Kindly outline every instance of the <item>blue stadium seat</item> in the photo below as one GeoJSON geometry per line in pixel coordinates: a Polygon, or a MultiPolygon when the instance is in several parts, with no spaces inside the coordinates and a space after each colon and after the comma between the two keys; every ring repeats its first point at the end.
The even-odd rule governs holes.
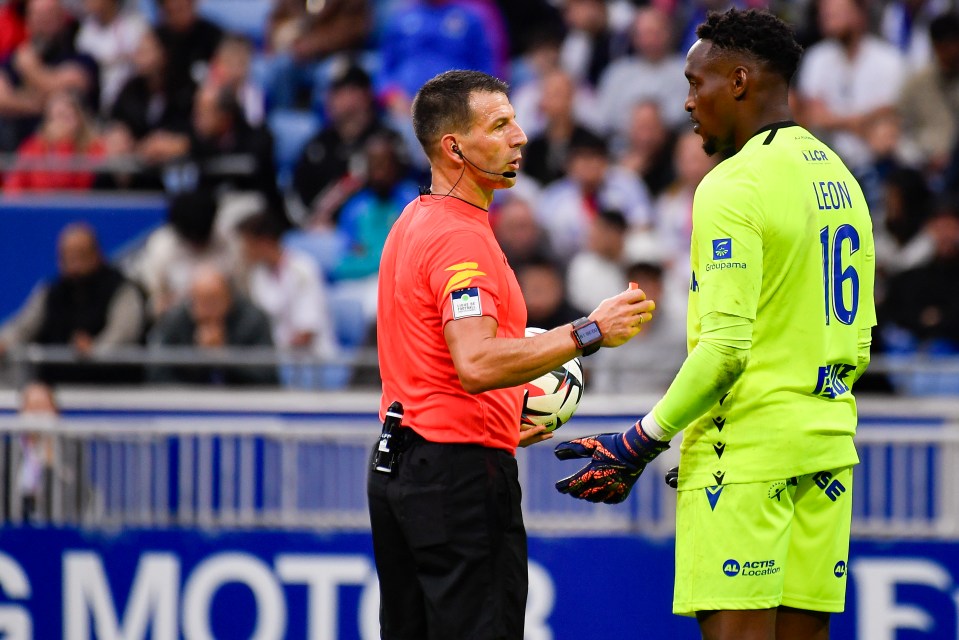
{"type": "Polygon", "coordinates": [[[136,11],[142,14],[150,23],[156,25],[158,18],[157,0],[138,0],[136,4],[136,11]]]}
{"type": "Polygon", "coordinates": [[[346,291],[334,285],[328,288],[330,311],[340,347],[347,351],[360,347],[365,343],[370,327],[369,323],[364,319],[363,302],[352,296],[352,292],[346,291]]]}
{"type": "Polygon", "coordinates": [[[292,230],[285,235],[283,241],[285,247],[310,256],[316,263],[322,276],[326,277],[335,270],[343,258],[348,248],[346,237],[335,231],[328,231],[312,230],[308,231],[298,230],[292,230]]]}
{"type": "MultiPolygon", "coordinates": [[[[344,290],[334,285],[328,288],[329,307],[336,334],[340,355],[348,361],[353,362],[359,350],[365,343],[372,325],[363,319],[363,303],[344,290]]],[[[345,388],[349,384],[353,371],[353,365],[331,365],[323,368],[322,373],[318,381],[320,388],[329,389],[345,388]]]]}
{"type": "Polygon", "coordinates": [[[266,34],[266,26],[271,9],[271,4],[269,0],[200,0],[197,6],[199,13],[203,16],[217,24],[227,31],[243,35],[250,38],[258,48],[263,44],[266,34]]]}
{"type": "Polygon", "coordinates": [[[317,131],[321,124],[320,119],[313,113],[306,111],[278,109],[268,114],[267,123],[274,137],[274,150],[278,173],[278,181],[283,188],[289,187],[292,170],[304,145],[317,131]]]}

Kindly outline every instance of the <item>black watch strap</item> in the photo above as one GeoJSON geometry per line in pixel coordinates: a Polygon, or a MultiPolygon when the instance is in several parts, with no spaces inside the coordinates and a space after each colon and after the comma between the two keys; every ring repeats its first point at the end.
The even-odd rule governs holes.
{"type": "Polygon", "coordinates": [[[596,322],[585,317],[581,317],[572,323],[571,335],[578,348],[582,350],[582,355],[587,356],[599,351],[603,337],[601,330],[596,322]]]}

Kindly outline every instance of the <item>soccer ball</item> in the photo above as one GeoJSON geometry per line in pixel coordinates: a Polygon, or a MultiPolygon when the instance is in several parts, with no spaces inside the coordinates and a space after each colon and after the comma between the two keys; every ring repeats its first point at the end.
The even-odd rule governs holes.
{"type": "MultiPolygon", "coordinates": [[[[546,373],[524,385],[525,397],[520,424],[533,426],[544,425],[548,432],[554,431],[568,422],[578,407],[584,391],[582,364],[577,356],[573,359],[551,371],[546,373]]],[[[530,327],[525,330],[527,338],[539,333],[545,333],[543,329],[530,327]]]]}

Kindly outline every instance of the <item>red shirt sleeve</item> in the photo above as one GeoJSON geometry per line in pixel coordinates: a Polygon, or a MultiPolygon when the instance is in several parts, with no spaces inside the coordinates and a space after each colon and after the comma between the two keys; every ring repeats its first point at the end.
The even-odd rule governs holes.
{"type": "Polygon", "coordinates": [[[494,252],[487,238],[471,231],[459,231],[444,238],[425,265],[430,288],[445,326],[447,322],[468,317],[488,316],[499,322],[499,309],[501,300],[508,292],[501,290],[501,272],[505,261],[501,252],[494,252]]]}

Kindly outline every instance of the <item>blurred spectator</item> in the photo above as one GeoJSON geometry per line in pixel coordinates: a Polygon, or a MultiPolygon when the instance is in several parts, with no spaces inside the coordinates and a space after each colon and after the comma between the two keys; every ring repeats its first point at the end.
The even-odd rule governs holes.
{"type": "MultiPolygon", "coordinates": [[[[57,250],[59,275],[51,281],[37,286],[17,314],[0,329],[0,353],[13,347],[33,343],[44,345],[68,345],[74,348],[78,356],[100,355],[119,345],[137,344],[142,337],[145,324],[144,301],[139,288],[106,262],[101,252],[94,230],[85,224],[77,223],[68,226],[60,233],[57,250]]],[[[109,368],[45,366],[39,376],[48,381],[75,381],[91,382],[116,380],[118,369],[109,368]]]]}
{"type": "Polygon", "coordinates": [[[60,412],[52,388],[46,384],[39,382],[31,382],[20,390],[20,403],[18,415],[23,423],[35,426],[38,430],[23,432],[20,438],[20,458],[15,463],[18,470],[16,478],[16,493],[20,498],[20,513],[23,520],[28,523],[49,518],[51,514],[52,488],[53,476],[55,472],[53,444],[51,437],[42,432],[57,421],[60,412]]]}
{"type": "Polygon", "coordinates": [[[673,168],[673,152],[675,145],[675,136],[666,126],[662,118],[658,104],[651,101],[641,101],[629,110],[629,126],[625,136],[617,136],[613,139],[625,146],[613,150],[619,165],[629,170],[641,178],[652,196],[658,196],[673,180],[675,176],[673,168]]]}
{"type": "Polygon", "coordinates": [[[248,123],[253,126],[258,126],[263,123],[265,112],[265,99],[262,89],[250,80],[250,67],[254,51],[252,41],[242,36],[227,34],[221,41],[212,59],[207,84],[233,92],[241,106],[248,123]]]}
{"type": "MultiPolygon", "coordinates": [[[[267,315],[249,301],[237,295],[224,272],[211,263],[197,267],[190,284],[189,300],[165,313],[150,332],[149,343],[152,347],[177,346],[195,346],[202,352],[212,353],[230,347],[269,347],[273,345],[271,328],[267,315]]],[[[277,385],[279,380],[276,367],[271,365],[229,365],[177,366],[155,365],[150,367],[148,374],[151,382],[227,385],[277,385]]]]}
{"type": "Polygon", "coordinates": [[[146,287],[152,316],[158,317],[186,298],[195,271],[201,263],[211,263],[228,273],[232,273],[237,262],[226,240],[214,232],[214,225],[217,212],[217,201],[209,191],[202,190],[175,195],[168,204],[167,223],[149,236],[143,249],[132,269],[132,275],[146,287]]]}
{"type": "MultiPolygon", "coordinates": [[[[377,277],[382,251],[389,231],[408,203],[420,194],[417,185],[409,179],[408,166],[398,134],[383,132],[369,137],[356,176],[348,177],[360,187],[344,204],[338,216],[332,217],[329,210],[319,212],[320,216],[310,221],[310,230],[294,232],[287,237],[287,244],[308,253],[321,265],[329,278],[335,282],[331,292],[336,304],[350,306],[355,312],[351,320],[356,326],[349,332],[353,335],[366,336],[365,327],[375,322],[377,302],[377,277]]],[[[343,308],[337,308],[337,314],[343,314],[343,308]]]]}
{"type": "Polygon", "coordinates": [[[326,73],[319,61],[341,52],[353,53],[362,49],[371,31],[372,15],[368,0],[327,0],[323,2],[296,0],[279,0],[274,6],[269,39],[273,56],[268,63],[267,93],[271,108],[289,109],[312,102],[314,92],[324,87],[317,79],[326,73]]]}
{"type": "Polygon", "coordinates": [[[82,22],[77,37],[77,49],[91,56],[99,66],[101,75],[100,112],[108,113],[124,84],[132,75],[134,70],[133,59],[140,40],[149,27],[145,18],[139,13],[123,11],[124,0],[84,0],[86,16],[82,22]]]}
{"type": "Polygon", "coordinates": [[[604,73],[599,85],[599,108],[603,115],[604,124],[608,133],[625,134],[630,128],[630,119],[633,105],[641,102],[652,101],[659,106],[659,115],[670,129],[689,121],[683,105],[688,88],[684,75],[685,56],[675,52],[671,31],[672,25],[667,14],[655,7],[645,7],[637,13],[632,29],[632,40],[635,50],[633,55],[614,61],[604,73]]]}
{"type": "Polygon", "coordinates": [[[922,173],[916,169],[903,168],[889,173],[883,182],[884,197],[881,206],[874,209],[874,217],[878,218],[874,226],[877,268],[880,278],[918,267],[930,261],[934,253],[933,238],[924,228],[933,210],[933,195],[922,173]]]}
{"type": "Polygon", "coordinates": [[[531,138],[523,151],[523,172],[538,181],[541,185],[545,185],[565,176],[569,144],[574,135],[589,133],[586,127],[575,118],[573,105],[576,87],[570,75],[564,71],[558,69],[545,73],[541,83],[540,113],[545,117],[545,126],[542,132],[531,138]]]}
{"type": "Polygon", "coordinates": [[[37,133],[26,140],[17,151],[17,160],[13,169],[3,180],[4,191],[9,194],[30,191],[87,190],[93,186],[95,175],[92,167],[81,165],[93,163],[104,156],[105,150],[102,140],[98,137],[79,99],[72,93],[66,91],[53,94],[46,104],[44,116],[37,133]]]}
{"type": "Polygon", "coordinates": [[[788,23],[794,26],[797,42],[806,50],[824,38],[820,28],[818,0],[805,0],[800,3],[794,3],[782,0],[776,0],[777,15],[784,18],[791,17],[788,23]]]}
{"type": "Polygon", "coordinates": [[[537,30],[561,31],[563,27],[562,15],[550,0],[526,0],[519,2],[512,0],[498,0],[497,4],[506,25],[507,33],[507,41],[510,47],[509,56],[515,58],[528,52],[533,45],[534,40],[538,37],[537,30]]]}
{"type": "Polygon", "coordinates": [[[193,107],[191,128],[188,134],[158,132],[150,135],[140,144],[140,153],[150,164],[179,163],[164,169],[164,180],[168,190],[212,189],[216,192],[245,191],[262,194],[273,213],[286,223],[285,206],[277,185],[272,136],[264,126],[254,127],[249,125],[233,91],[205,84],[196,94],[193,107]]]}
{"type": "Polygon", "coordinates": [[[744,2],[740,0],[688,0],[678,3],[681,7],[678,12],[682,18],[681,35],[679,39],[679,53],[685,54],[697,40],[696,29],[700,23],[704,22],[709,12],[723,12],[733,7],[745,8],[747,4],[753,6],[765,4],[761,2],[744,2]]]}
{"type": "Polygon", "coordinates": [[[584,247],[588,223],[603,209],[616,209],[623,213],[630,227],[636,229],[652,224],[649,196],[646,187],[636,175],[623,168],[610,164],[606,142],[596,134],[581,132],[572,137],[568,153],[567,176],[551,184],[543,190],[537,208],[538,220],[546,229],[557,254],[568,258],[584,247]]]}
{"type": "Polygon", "coordinates": [[[882,10],[880,29],[881,35],[901,51],[909,67],[916,70],[924,68],[931,62],[933,45],[930,38],[929,27],[933,18],[950,9],[950,0],[888,0],[882,10]]]}
{"type": "Polygon", "coordinates": [[[174,88],[191,83],[200,84],[206,79],[209,63],[223,35],[221,28],[212,22],[200,16],[196,10],[196,0],[156,0],[160,13],[160,21],[156,30],[158,36],[166,51],[174,88]]]}
{"type": "Polygon", "coordinates": [[[624,52],[616,46],[616,42],[609,24],[609,15],[606,0],[565,0],[563,4],[563,17],[568,31],[561,48],[561,65],[579,82],[583,82],[595,88],[607,67],[613,59],[624,52]]]}
{"type": "Polygon", "coordinates": [[[483,16],[470,6],[455,0],[412,0],[398,8],[390,18],[381,42],[382,66],[377,82],[377,90],[388,110],[399,123],[409,123],[412,99],[418,89],[428,80],[439,73],[453,69],[469,69],[494,74],[494,44],[484,28],[483,16]]]}
{"type": "Polygon", "coordinates": [[[305,206],[315,212],[318,208],[331,213],[337,211],[345,201],[359,186],[359,182],[350,174],[355,172],[366,142],[372,135],[386,130],[378,113],[372,90],[372,82],[368,74],[356,64],[344,64],[335,74],[330,84],[325,106],[328,123],[305,145],[294,171],[293,186],[305,206]],[[328,195],[328,201],[321,208],[318,198],[321,194],[328,195]],[[328,194],[324,193],[345,178],[345,183],[328,194]]]}
{"type": "Polygon", "coordinates": [[[0,150],[12,151],[32,132],[49,96],[56,91],[71,90],[81,96],[86,107],[94,111],[99,105],[99,72],[96,62],[88,56],[77,51],[74,45],[76,26],[62,6],[60,0],[31,0],[27,5],[26,22],[29,38],[19,46],[0,71],[0,150]]]}
{"type": "Polygon", "coordinates": [[[195,84],[190,80],[174,81],[167,53],[155,32],[149,29],[141,37],[133,57],[134,75],[124,84],[111,110],[111,118],[125,125],[136,140],[141,140],[150,133],[158,131],[184,132],[189,130],[195,84]]]}
{"type": "Polygon", "coordinates": [[[901,119],[896,111],[884,111],[872,118],[865,124],[863,137],[869,151],[870,161],[858,169],[855,173],[871,211],[881,206],[882,192],[882,183],[889,174],[899,169],[909,166],[919,166],[919,151],[902,137],[901,119]]]}
{"type": "Polygon", "coordinates": [[[162,191],[163,185],[158,172],[140,164],[136,158],[136,141],[126,126],[118,122],[108,122],[100,136],[103,146],[106,165],[97,173],[92,188],[99,190],[162,191]]]}
{"type": "MultiPolygon", "coordinates": [[[[520,98],[528,84],[539,82],[547,72],[560,68],[560,51],[564,35],[561,21],[558,27],[542,26],[530,27],[525,39],[528,43],[523,52],[512,59],[510,74],[510,98],[516,111],[518,120],[522,117],[523,128],[528,132],[533,130],[534,122],[533,113],[527,113],[522,107],[520,98]]],[[[534,109],[538,104],[538,95],[534,98],[526,99],[534,109]]]]}
{"type": "Polygon", "coordinates": [[[567,297],[573,306],[582,309],[595,309],[604,299],[617,295],[628,287],[623,262],[627,228],[627,223],[622,213],[614,210],[603,210],[589,224],[585,249],[574,255],[567,270],[566,281],[567,297]]]}
{"type": "Polygon", "coordinates": [[[926,224],[926,231],[931,238],[934,249],[933,259],[928,264],[900,273],[889,280],[887,292],[880,314],[880,325],[889,330],[888,323],[906,331],[914,342],[915,349],[940,353],[959,353],[959,299],[955,294],[955,283],[959,277],[959,210],[954,203],[948,203],[926,224]]]}
{"type": "Polygon", "coordinates": [[[531,201],[518,197],[510,197],[497,206],[491,219],[494,234],[510,265],[515,269],[524,263],[545,257],[551,259],[553,254],[546,231],[538,222],[531,201]]]}
{"type": "MultiPolygon", "coordinates": [[[[563,39],[563,33],[541,28],[532,30],[528,52],[514,66],[514,77],[511,93],[511,102],[514,106],[516,118],[530,138],[538,136],[545,128],[547,119],[541,108],[545,78],[555,73],[565,73],[560,65],[560,49],[563,39]]],[[[591,128],[599,130],[601,123],[594,93],[585,83],[574,81],[573,112],[576,120],[591,128]]]]}
{"type": "MultiPolygon", "coordinates": [[[[662,250],[659,261],[664,270],[665,285],[668,291],[684,292],[688,289],[690,278],[690,258],[689,254],[691,238],[693,195],[700,182],[717,163],[717,159],[706,155],[702,148],[702,138],[690,130],[680,136],[676,144],[673,162],[676,179],[658,198],[655,204],[656,212],[655,236],[662,250]]],[[[669,296],[669,303],[677,305],[675,309],[668,309],[675,317],[684,318],[686,309],[686,295],[669,296]]],[[[632,256],[641,256],[645,249],[640,247],[629,250],[632,256]]],[[[663,306],[658,304],[657,311],[663,311],[663,306]]]]}
{"type": "Polygon", "coordinates": [[[370,32],[372,16],[368,0],[328,0],[322,1],[308,0],[305,4],[307,11],[302,29],[292,42],[291,51],[294,59],[299,62],[318,59],[337,52],[361,49],[370,32]]]}
{"type": "Polygon", "coordinates": [[[284,349],[298,349],[310,352],[320,357],[333,357],[336,352],[334,326],[330,315],[326,290],[316,264],[310,257],[282,247],[281,240],[284,230],[276,221],[275,216],[262,212],[244,219],[237,227],[242,243],[245,260],[252,268],[248,271],[249,291],[252,302],[268,314],[272,328],[273,344],[284,349]]]}
{"type": "Polygon", "coordinates": [[[272,0],[271,7],[265,34],[265,48],[267,53],[271,54],[288,53],[291,49],[293,43],[300,34],[302,27],[302,21],[306,12],[306,4],[301,0],[272,0]]]}
{"type": "Polygon", "coordinates": [[[4,64],[12,53],[17,49],[27,36],[25,20],[26,10],[26,0],[7,0],[0,8],[0,64],[4,64]]]}
{"type": "Polygon", "coordinates": [[[464,6],[472,8],[480,17],[483,23],[483,31],[490,41],[493,58],[493,75],[508,80],[509,76],[509,61],[510,45],[508,38],[506,22],[496,0],[455,0],[464,6]]]}
{"type": "Polygon", "coordinates": [[[402,147],[397,135],[377,134],[368,139],[365,148],[365,185],[345,203],[336,225],[337,230],[345,239],[346,253],[330,275],[336,280],[366,280],[375,297],[376,280],[381,254],[389,231],[407,204],[418,197],[418,186],[408,178],[408,167],[402,155],[402,147]]]}
{"type": "Polygon", "coordinates": [[[686,336],[684,314],[675,312],[677,308],[685,308],[685,304],[677,305],[675,298],[685,297],[685,288],[670,289],[666,283],[663,263],[664,253],[653,237],[646,235],[640,243],[633,242],[625,258],[625,279],[636,283],[656,304],[656,313],[652,322],[643,326],[642,331],[625,345],[617,349],[602,349],[591,359],[589,385],[591,390],[606,393],[661,393],[669,386],[686,357],[686,336]]]}
{"type": "Polygon", "coordinates": [[[545,257],[531,260],[516,267],[515,272],[527,306],[527,326],[549,330],[560,325],[571,322],[584,315],[583,311],[572,306],[566,298],[563,273],[558,265],[545,257]]]}
{"type": "Polygon", "coordinates": [[[854,172],[870,162],[870,154],[864,138],[868,123],[879,114],[893,109],[905,78],[906,67],[902,56],[895,47],[868,32],[867,16],[863,0],[818,0],[820,28],[826,39],[807,49],[798,74],[798,91],[806,124],[823,135],[825,139],[854,172]]]}
{"type": "Polygon", "coordinates": [[[899,96],[899,111],[903,119],[905,136],[916,145],[927,168],[933,172],[940,172],[947,166],[952,148],[959,133],[959,59],[959,15],[949,12],[934,19],[929,28],[934,56],[930,63],[907,78],[899,96]]]}

